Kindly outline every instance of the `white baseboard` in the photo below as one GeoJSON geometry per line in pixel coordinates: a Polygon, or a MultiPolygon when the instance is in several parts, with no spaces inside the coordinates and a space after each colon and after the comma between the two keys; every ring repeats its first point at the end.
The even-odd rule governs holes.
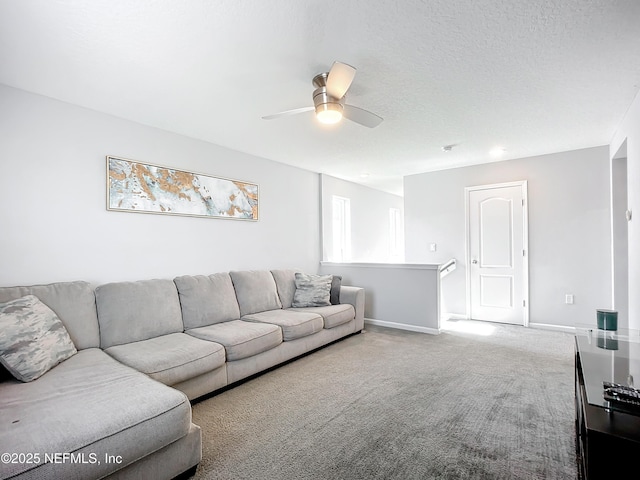
{"type": "Polygon", "coordinates": [[[469,320],[469,317],[465,314],[459,314],[446,312],[444,313],[443,313],[441,318],[446,321],[447,320],[469,320]]]}
{"type": "Polygon", "coordinates": [[[439,329],[418,326],[407,324],[398,323],[372,319],[365,318],[365,323],[385,327],[411,331],[429,334],[436,335],[440,334],[439,329]]]}
{"type": "Polygon", "coordinates": [[[559,331],[575,334],[576,331],[575,327],[557,325],[540,323],[529,323],[529,328],[535,328],[548,330],[559,331]]]}
{"type": "MultiPolygon", "coordinates": [[[[385,327],[436,335],[440,334],[441,330],[428,327],[424,327],[407,324],[365,318],[364,320],[366,324],[368,324],[385,327]]],[[[556,331],[560,331],[568,333],[575,334],[576,330],[575,327],[540,323],[529,323],[529,328],[535,328],[556,331]]],[[[464,315],[456,314],[447,314],[449,319],[467,320],[469,318],[464,315]]]]}

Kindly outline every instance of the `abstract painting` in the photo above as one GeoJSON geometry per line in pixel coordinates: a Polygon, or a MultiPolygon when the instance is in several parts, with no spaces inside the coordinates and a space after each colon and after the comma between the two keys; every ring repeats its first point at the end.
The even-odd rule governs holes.
{"type": "Polygon", "coordinates": [[[258,220],[258,185],[256,184],[196,173],[108,156],[107,161],[107,209],[117,211],[194,216],[216,218],[258,220]]]}

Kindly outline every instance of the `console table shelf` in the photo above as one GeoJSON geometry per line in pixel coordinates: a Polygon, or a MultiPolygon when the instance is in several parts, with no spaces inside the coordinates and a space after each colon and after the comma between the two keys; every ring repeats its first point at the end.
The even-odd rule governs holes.
{"type": "Polygon", "coordinates": [[[640,362],[640,343],[626,341],[608,333],[610,340],[615,340],[614,344],[599,341],[598,334],[602,332],[589,332],[586,336],[576,335],[575,376],[576,431],[576,448],[580,478],[587,480],[608,479],[618,476],[636,478],[640,469],[640,411],[627,410],[605,401],[602,395],[602,381],[626,382],[636,362],[640,362]]]}

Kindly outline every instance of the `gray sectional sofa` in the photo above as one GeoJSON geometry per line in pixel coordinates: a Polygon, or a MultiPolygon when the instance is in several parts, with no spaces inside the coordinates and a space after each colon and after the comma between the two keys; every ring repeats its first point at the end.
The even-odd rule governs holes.
{"type": "Polygon", "coordinates": [[[201,429],[192,423],[190,402],[327,344],[364,329],[364,289],[342,285],[339,290],[340,302],[329,306],[292,308],[296,287],[294,270],[220,272],[209,276],[183,276],[170,280],[150,280],[104,284],[95,288],[82,281],[38,286],[0,288],[0,304],[33,294],[61,319],[78,352],[31,382],[21,382],[4,374],[0,390],[0,479],[172,478],[192,474],[201,458],[201,429]]]}

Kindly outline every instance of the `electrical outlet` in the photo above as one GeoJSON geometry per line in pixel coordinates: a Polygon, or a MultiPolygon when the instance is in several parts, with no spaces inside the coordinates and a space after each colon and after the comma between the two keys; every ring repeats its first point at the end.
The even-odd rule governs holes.
{"type": "Polygon", "coordinates": [[[430,243],[429,246],[429,251],[434,252],[437,250],[437,244],[435,243],[430,243]]]}
{"type": "Polygon", "coordinates": [[[570,304],[574,304],[574,295],[572,294],[566,294],[565,297],[565,304],[572,305],[570,304]]]}

